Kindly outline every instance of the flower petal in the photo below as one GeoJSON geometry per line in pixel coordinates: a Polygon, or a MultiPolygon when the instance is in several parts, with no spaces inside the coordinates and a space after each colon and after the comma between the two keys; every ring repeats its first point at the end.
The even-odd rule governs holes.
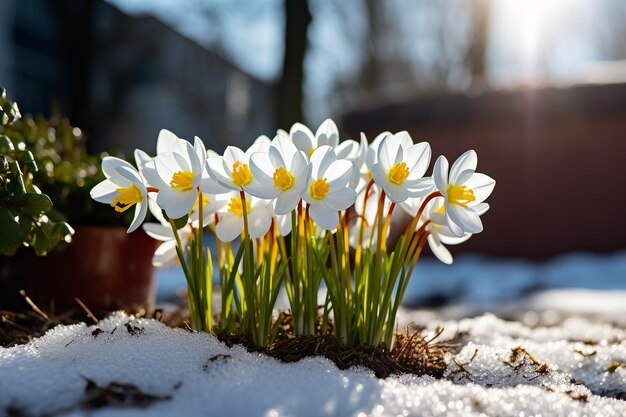
{"type": "Polygon", "coordinates": [[[143,176],[146,181],[148,185],[156,188],[160,190],[161,189],[169,186],[159,175],[155,167],[154,162],[151,162],[145,166],[141,171],[141,175],[143,176]]]}
{"type": "MultiPolygon", "coordinates": [[[[276,166],[270,158],[270,154],[266,153],[258,152],[251,155],[249,167],[252,175],[254,179],[260,182],[267,184],[273,184],[273,177],[275,170],[281,165],[276,166]]],[[[270,151],[274,148],[270,148],[270,151]]],[[[282,166],[284,168],[284,162],[282,166]]]]}
{"type": "Polygon", "coordinates": [[[437,188],[444,196],[447,194],[448,180],[448,162],[444,155],[440,155],[437,159],[434,165],[433,170],[433,179],[435,184],[437,188]]]}
{"type": "Polygon", "coordinates": [[[243,218],[239,216],[228,213],[220,216],[215,231],[217,236],[221,241],[225,242],[229,242],[233,240],[239,236],[242,232],[243,226],[243,218]]]}
{"type": "Polygon", "coordinates": [[[395,136],[386,136],[381,142],[378,151],[377,160],[382,166],[385,172],[387,172],[397,163],[401,162],[403,157],[403,153],[402,148],[399,141],[395,140],[395,136]]]}
{"type": "Polygon", "coordinates": [[[323,178],[326,174],[326,172],[331,163],[332,163],[336,160],[336,156],[332,148],[328,146],[321,146],[316,149],[312,154],[310,159],[312,166],[312,178],[314,179],[323,178]]]}
{"type": "Polygon", "coordinates": [[[137,167],[139,171],[143,170],[146,165],[152,162],[153,158],[148,155],[147,153],[142,150],[138,149],[135,149],[134,154],[134,156],[137,167]]]}
{"type": "Polygon", "coordinates": [[[281,192],[281,190],[275,187],[274,187],[272,183],[269,184],[258,181],[254,181],[245,187],[245,191],[251,195],[260,199],[273,199],[277,197],[281,192]]]}
{"type": "Polygon", "coordinates": [[[285,236],[291,233],[292,227],[291,220],[291,216],[289,215],[278,215],[275,217],[276,225],[281,236],[285,236]]]}
{"type": "Polygon", "coordinates": [[[332,230],[336,228],[338,223],[338,211],[332,208],[325,204],[322,203],[318,204],[311,204],[309,211],[311,217],[319,227],[325,230],[332,230]]]}
{"type": "Polygon", "coordinates": [[[478,215],[481,216],[486,213],[489,209],[490,207],[488,203],[480,203],[473,206],[470,206],[469,209],[473,211],[478,215]]]}
{"type": "Polygon", "coordinates": [[[273,153],[277,154],[277,160],[282,161],[282,165],[277,163],[277,161],[273,161],[275,167],[283,166],[289,170],[291,169],[291,161],[294,156],[298,153],[298,148],[287,138],[280,136],[276,136],[273,140],[269,149],[270,154],[273,153]]]}
{"type": "Polygon", "coordinates": [[[328,168],[323,175],[329,185],[329,191],[332,192],[338,189],[345,187],[351,178],[352,174],[353,166],[352,162],[344,159],[340,159],[331,163],[328,168]]]}
{"type": "Polygon", "coordinates": [[[316,145],[314,142],[315,138],[313,134],[309,128],[304,125],[300,123],[295,123],[291,128],[289,134],[290,137],[295,146],[300,150],[308,154],[316,145]]]}
{"type": "Polygon", "coordinates": [[[224,158],[220,157],[211,157],[207,159],[206,168],[210,176],[215,180],[221,185],[226,188],[230,190],[239,190],[240,188],[232,184],[232,180],[230,174],[230,172],[226,170],[227,164],[224,158]]]}
{"type": "Polygon", "coordinates": [[[311,170],[311,164],[310,164],[307,156],[302,151],[298,151],[297,153],[293,155],[293,158],[288,165],[290,165],[289,170],[294,177],[305,176],[309,174],[311,170]]]}
{"type": "Polygon", "coordinates": [[[346,209],[354,204],[356,200],[356,192],[352,189],[345,187],[334,192],[330,192],[327,196],[325,200],[326,204],[333,209],[337,211],[345,210],[346,209]]]}
{"type": "Polygon", "coordinates": [[[422,142],[405,148],[404,160],[410,172],[408,179],[415,179],[423,177],[428,167],[431,157],[431,150],[430,145],[426,142],[422,142]]]}
{"type": "Polygon", "coordinates": [[[206,148],[202,140],[197,136],[195,136],[194,139],[194,146],[193,146],[199,161],[201,161],[201,162],[206,160],[207,156],[206,148]]]}
{"type": "Polygon", "coordinates": [[[396,186],[392,184],[388,183],[388,186],[384,189],[388,199],[395,203],[400,203],[411,197],[417,197],[416,193],[413,193],[406,189],[402,187],[396,186]]]}
{"type": "Polygon", "coordinates": [[[447,248],[443,245],[441,241],[432,234],[428,236],[428,240],[429,246],[432,252],[439,260],[445,264],[452,264],[453,260],[452,256],[447,248]]]}
{"type": "MultiPolygon", "coordinates": [[[[445,210],[450,219],[465,232],[474,234],[482,232],[483,228],[480,218],[476,213],[455,204],[446,204],[445,210]]],[[[456,234],[456,231],[452,231],[456,234]]]]}
{"type": "Polygon", "coordinates": [[[212,194],[223,194],[229,192],[230,190],[223,186],[214,179],[210,177],[206,168],[199,183],[199,187],[203,193],[212,194]]]}
{"type": "Polygon", "coordinates": [[[414,197],[423,197],[435,191],[435,185],[432,177],[427,177],[414,180],[406,180],[404,184],[403,184],[407,190],[409,190],[414,197]]]}
{"type": "Polygon", "coordinates": [[[347,159],[355,162],[358,158],[360,153],[360,144],[353,140],[345,140],[338,145],[335,149],[336,154],[338,159],[347,159]]]}
{"type": "Polygon", "coordinates": [[[336,125],[332,119],[326,119],[318,128],[315,135],[316,145],[318,147],[324,145],[332,146],[330,148],[334,148],[338,145],[339,139],[338,130],[336,125]]]}
{"type": "Polygon", "coordinates": [[[145,199],[144,201],[136,204],[134,216],[133,220],[127,232],[127,233],[131,233],[137,229],[141,225],[144,220],[146,216],[147,210],[147,202],[145,199]]]}
{"type": "Polygon", "coordinates": [[[246,159],[245,152],[237,147],[233,146],[228,146],[224,152],[223,159],[225,163],[229,170],[230,170],[233,164],[238,161],[244,163],[248,163],[248,160],[246,159]]]}
{"type": "Polygon", "coordinates": [[[146,234],[154,239],[162,241],[174,240],[174,235],[170,226],[157,223],[146,223],[142,226],[146,234]]]}
{"type": "Polygon", "coordinates": [[[91,198],[100,203],[109,204],[113,202],[119,193],[115,190],[120,186],[107,179],[105,179],[99,183],[90,190],[90,194],[91,198]]]}
{"type": "Polygon", "coordinates": [[[249,229],[250,237],[254,239],[262,237],[266,235],[271,225],[272,219],[272,214],[266,204],[264,206],[256,208],[251,211],[248,216],[249,229]]]}
{"type": "Polygon", "coordinates": [[[175,134],[170,131],[166,129],[161,129],[159,133],[157,141],[156,150],[157,155],[158,155],[164,152],[172,152],[177,141],[182,140],[175,135],[175,134]]]}
{"type": "Polygon", "coordinates": [[[138,186],[142,192],[145,192],[145,185],[141,176],[133,166],[129,168],[125,166],[121,166],[116,169],[118,173],[128,181],[133,183],[138,186]]]}
{"type": "Polygon", "coordinates": [[[174,173],[181,170],[181,169],[175,156],[175,153],[168,151],[160,154],[155,157],[154,161],[156,170],[159,176],[164,183],[169,184],[173,177],[174,173]]]}
{"type": "Polygon", "coordinates": [[[278,215],[285,215],[289,213],[296,208],[297,205],[301,198],[301,193],[297,190],[291,189],[281,193],[277,197],[273,204],[274,212],[278,215]]]}
{"type": "Polygon", "coordinates": [[[117,171],[117,167],[123,166],[131,169],[135,168],[129,163],[119,158],[107,156],[103,158],[101,166],[103,172],[107,178],[119,178],[119,175],[117,171]]]}
{"type": "Polygon", "coordinates": [[[480,173],[476,173],[468,179],[464,184],[467,188],[473,191],[475,199],[473,205],[483,202],[492,192],[495,186],[495,180],[488,176],[480,173]]]}
{"type": "Polygon", "coordinates": [[[271,143],[271,141],[269,137],[265,135],[261,135],[257,137],[253,143],[254,144],[259,144],[262,146],[269,146],[271,143]]]}
{"type": "Polygon", "coordinates": [[[178,219],[183,217],[191,211],[197,199],[197,195],[195,190],[185,191],[183,192],[170,189],[160,190],[160,191],[157,197],[157,202],[165,211],[168,217],[172,219],[178,219]]]}
{"type": "Polygon", "coordinates": [[[458,185],[463,184],[459,180],[460,175],[462,172],[464,177],[475,171],[477,164],[477,153],[473,150],[469,150],[464,153],[455,161],[450,170],[449,181],[450,183],[458,185]]]}
{"type": "Polygon", "coordinates": [[[166,241],[160,244],[156,250],[153,256],[152,261],[153,266],[158,267],[162,267],[168,264],[173,261],[177,258],[176,243],[175,239],[174,240],[166,241]]]}

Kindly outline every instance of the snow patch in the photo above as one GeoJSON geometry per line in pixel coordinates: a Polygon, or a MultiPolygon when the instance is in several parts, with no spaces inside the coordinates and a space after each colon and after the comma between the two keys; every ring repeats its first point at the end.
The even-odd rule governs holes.
{"type": "Polygon", "coordinates": [[[228,348],[211,335],[170,328],[154,320],[136,319],[117,312],[95,326],[80,325],[56,327],[28,344],[0,350],[0,413],[11,407],[29,415],[165,416],[174,415],[198,416],[211,415],[247,416],[358,416],[365,415],[476,416],[541,415],[560,416],[583,415],[626,416],[626,401],[597,395],[617,395],[626,392],[626,369],[618,369],[611,373],[604,371],[614,361],[626,362],[626,338],[623,330],[606,325],[598,326],[582,319],[571,319],[556,327],[531,329],[518,323],[506,322],[489,315],[467,320],[443,322],[445,337],[463,334],[465,344],[455,356],[449,355],[447,377],[441,381],[430,377],[402,376],[379,380],[367,369],[339,370],[325,358],[308,358],[293,364],[285,364],[259,354],[250,353],[239,347],[228,348]],[[80,407],[86,388],[86,377],[102,387],[112,382],[133,384],[146,393],[159,396],[171,396],[170,400],[155,402],[147,408],[105,408],[91,411],[80,407]],[[536,376],[537,367],[526,359],[516,370],[511,362],[511,349],[521,345],[538,360],[549,364],[550,372],[536,376]]]}

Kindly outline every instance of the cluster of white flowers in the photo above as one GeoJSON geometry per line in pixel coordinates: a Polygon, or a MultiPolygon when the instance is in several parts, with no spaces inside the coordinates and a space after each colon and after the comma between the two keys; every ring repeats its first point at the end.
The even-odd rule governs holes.
{"type": "Polygon", "coordinates": [[[381,200],[386,210],[397,204],[412,216],[417,216],[422,203],[429,198],[415,227],[429,232],[428,241],[433,253],[443,262],[452,263],[452,257],[444,245],[457,244],[482,231],[480,216],[490,208],[484,201],[494,189],[495,181],[484,174],[476,173],[477,154],[470,150],[460,156],[449,170],[447,158],[440,156],[435,162],[432,177],[425,177],[431,158],[431,147],[426,141],[415,144],[407,132],[379,134],[370,144],[362,133],[360,142],[346,140],[340,143],[338,130],[330,118],[322,123],[315,133],[300,123],[293,124],[289,132],[279,130],[273,140],[261,135],[246,152],[230,145],[221,156],[206,148],[197,136],[193,144],[164,129],[160,132],[157,143],[157,153],[154,158],[139,150],[134,151],[138,169],[118,158],[106,157],[102,165],[106,180],[94,187],[91,194],[96,201],[109,204],[117,211],[124,211],[136,204],[134,220],[127,232],[132,232],[144,221],[148,207],[159,223],[145,223],[144,230],[151,236],[164,242],[155,254],[154,263],[161,266],[176,258],[175,233],[163,213],[170,219],[188,218],[188,227],[178,230],[179,240],[186,241],[203,217],[203,227],[213,224],[216,235],[221,241],[228,242],[240,236],[247,215],[250,238],[264,237],[272,227],[283,236],[291,232],[291,212],[299,207],[306,210],[317,227],[317,233],[327,230],[332,232],[347,210],[353,210],[354,216],[348,217],[359,225],[350,230],[350,243],[357,246],[359,236],[369,239],[375,232],[371,228],[381,200]],[[203,215],[199,217],[198,208],[201,195],[203,215]]]}

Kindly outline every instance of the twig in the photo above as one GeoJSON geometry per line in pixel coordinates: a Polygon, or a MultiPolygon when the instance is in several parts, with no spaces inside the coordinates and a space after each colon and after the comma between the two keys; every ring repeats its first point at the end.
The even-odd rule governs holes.
{"type": "Polygon", "coordinates": [[[99,322],[98,320],[88,307],[77,297],[74,298],[74,299],[80,306],[85,312],[90,319],[96,324],[99,322]]]}
{"type": "Polygon", "coordinates": [[[31,307],[31,308],[47,321],[51,320],[50,319],[47,314],[44,313],[27,295],[25,291],[22,288],[19,292],[20,294],[31,307]]]}

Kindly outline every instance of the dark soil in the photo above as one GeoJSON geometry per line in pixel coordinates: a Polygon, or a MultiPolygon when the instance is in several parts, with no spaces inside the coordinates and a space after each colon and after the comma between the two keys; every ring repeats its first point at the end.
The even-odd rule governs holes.
{"type": "Polygon", "coordinates": [[[116,407],[137,407],[144,408],[158,401],[166,401],[172,398],[169,396],[161,396],[145,393],[135,386],[131,384],[125,384],[116,382],[112,382],[105,386],[99,386],[92,380],[85,378],[86,382],[85,395],[81,403],[82,407],[86,409],[96,409],[113,406],[116,407]]]}
{"type": "Polygon", "coordinates": [[[79,323],[85,320],[85,314],[76,310],[69,311],[59,315],[46,314],[45,317],[33,311],[19,312],[13,312],[0,310],[0,346],[5,347],[10,347],[27,343],[32,339],[43,335],[48,330],[60,324],[68,325],[79,323]]]}
{"type": "Polygon", "coordinates": [[[321,334],[321,328],[318,326],[316,335],[304,336],[294,336],[291,327],[291,318],[289,314],[282,313],[283,325],[276,341],[263,348],[254,345],[250,338],[239,336],[218,336],[226,345],[242,344],[250,351],[262,353],[287,363],[296,362],[306,357],[315,356],[323,356],[332,361],[340,369],[346,369],[357,366],[365,367],[371,369],[378,378],[386,378],[392,375],[408,374],[421,375],[430,375],[441,379],[446,368],[444,357],[447,350],[447,343],[434,342],[437,337],[428,341],[421,336],[419,330],[406,328],[403,333],[397,333],[392,350],[372,346],[362,345],[350,347],[340,342],[332,334],[321,334]]]}

